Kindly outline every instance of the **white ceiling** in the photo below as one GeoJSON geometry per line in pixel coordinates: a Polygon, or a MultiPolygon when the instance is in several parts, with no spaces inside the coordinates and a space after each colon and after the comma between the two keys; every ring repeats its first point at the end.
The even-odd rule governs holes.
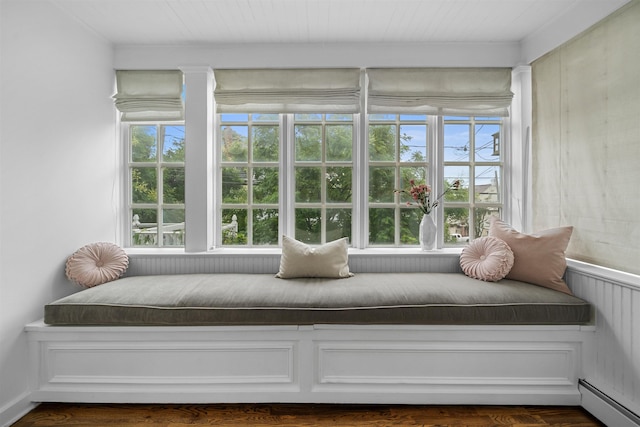
{"type": "MultiPolygon", "coordinates": [[[[495,42],[524,43],[533,38],[544,38],[553,33],[583,30],[625,4],[630,0],[49,0],[101,37],[117,45],[188,45],[272,43],[305,43],[324,44],[347,43],[491,43],[495,42]]],[[[565,38],[576,34],[564,34],[565,38]]]]}

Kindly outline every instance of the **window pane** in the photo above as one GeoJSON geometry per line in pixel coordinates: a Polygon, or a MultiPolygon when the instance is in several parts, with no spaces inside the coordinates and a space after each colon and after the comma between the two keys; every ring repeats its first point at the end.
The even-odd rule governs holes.
{"type": "Polygon", "coordinates": [[[495,203],[500,201],[500,186],[501,182],[500,175],[500,166],[475,166],[475,201],[480,202],[491,202],[495,203]]]}
{"type": "Polygon", "coordinates": [[[295,211],[295,239],[310,244],[321,244],[321,209],[297,208],[295,211]]]}
{"type": "Polygon", "coordinates": [[[248,121],[249,114],[241,114],[225,113],[227,114],[222,114],[220,115],[222,123],[223,122],[244,122],[248,121]]]}
{"type": "Polygon", "coordinates": [[[131,126],[130,130],[131,134],[131,160],[134,162],[155,162],[157,158],[157,131],[155,126],[131,126]]]}
{"type": "Polygon", "coordinates": [[[241,203],[245,204],[248,202],[247,185],[247,168],[222,168],[222,199],[223,203],[241,203]]]}
{"type": "Polygon", "coordinates": [[[469,209],[466,207],[448,207],[444,209],[445,220],[444,235],[444,240],[446,244],[466,244],[469,240],[469,209]]]}
{"type": "Polygon", "coordinates": [[[401,161],[406,162],[423,162],[427,160],[427,125],[400,125],[400,153],[401,161]]]}
{"type": "Polygon", "coordinates": [[[352,167],[329,167],[326,172],[327,194],[326,199],[328,203],[347,203],[351,202],[352,190],[352,167]]]}
{"type": "Polygon", "coordinates": [[[246,162],[248,159],[248,126],[225,126],[222,130],[221,134],[222,146],[222,161],[241,162],[246,162]]]}
{"type": "Polygon", "coordinates": [[[353,115],[351,114],[327,114],[326,117],[327,121],[352,121],[353,119],[353,115]]]}
{"type": "Polygon", "coordinates": [[[395,178],[395,167],[369,167],[369,202],[394,202],[395,178]]]}
{"type": "Polygon", "coordinates": [[[279,230],[278,226],[279,224],[278,209],[255,209],[253,212],[253,245],[278,245],[279,230]]]}
{"type": "Polygon", "coordinates": [[[317,167],[295,167],[295,178],[296,182],[295,186],[296,190],[296,202],[310,203],[319,202],[321,201],[321,168],[317,167]]]}
{"type": "Polygon", "coordinates": [[[500,130],[500,124],[477,124],[475,127],[475,160],[479,162],[494,162],[500,160],[499,140],[500,130]],[[494,145],[494,134],[496,144],[494,145]]]}
{"type": "Polygon", "coordinates": [[[444,166],[444,179],[449,185],[458,180],[460,181],[460,190],[448,192],[444,197],[445,201],[453,200],[457,201],[470,202],[468,187],[470,182],[469,175],[469,166],[444,166]]]}
{"type": "Polygon", "coordinates": [[[400,243],[404,245],[419,245],[419,227],[422,217],[421,211],[417,208],[411,209],[400,209],[400,243]]]}
{"type": "Polygon", "coordinates": [[[156,203],[158,199],[157,188],[157,175],[156,168],[150,168],[152,167],[131,168],[132,198],[132,203],[156,203]]]}
{"type": "Polygon", "coordinates": [[[247,209],[222,209],[222,243],[225,245],[247,245],[247,209]]]}
{"type": "Polygon", "coordinates": [[[278,204],[279,178],[279,169],[275,167],[273,168],[254,168],[253,183],[253,203],[272,204],[278,204]]]}
{"type": "Polygon", "coordinates": [[[185,199],[184,195],[185,189],[185,172],[184,168],[162,168],[163,182],[163,202],[166,204],[183,204],[185,199]]]}
{"type": "Polygon", "coordinates": [[[499,218],[502,216],[502,209],[495,207],[491,207],[489,208],[474,208],[474,232],[473,236],[476,238],[487,236],[489,231],[490,219],[492,215],[499,218]]]}
{"type": "Polygon", "coordinates": [[[395,209],[391,208],[369,208],[369,242],[371,245],[394,244],[395,240],[395,209]]]}
{"type": "Polygon", "coordinates": [[[425,167],[400,167],[400,185],[399,189],[409,190],[410,186],[410,181],[414,180],[416,184],[426,184],[426,176],[427,171],[425,167]]]}
{"type": "Polygon", "coordinates": [[[184,146],[185,136],[184,126],[180,125],[181,126],[164,126],[163,129],[164,133],[163,142],[163,161],[168,162],[184,162],[185,158],[184,146]]]}
{"type": "Polygon", "coordinates": [[[467,181],[460,179],[445,179],[444,185],[445,193],[443,197],[443,201],[469,202],[469,190],[467,181]],[[456,190],[455,184],[457,180],[458,185],[456,190]]]}
{"type": "Polygon", "coordinates": [[[252,120],[255,122],[278,122],[279,120],[279,115],[277,114],[252,114],[252,120]]]}
{"type": "Polygon", "coordinates": [[[368,116],[370,122],[371,121],[391,121],[395,120],[396,115],[392,114],[372,114],[368,116]]]}
{"type": "Polygon", "coordinates": [[[322,121],[322,114],[311,114],[307,113],[305,114],[296,114],[294,115],[295,121],[315,121],[319,122],[322,121]]]}
{"type": "Polygon", "coordinates": [[[444,160],[449,162],[458,161],[469,161],[470,142],[470,125],[466,124],[444,124],[444,160]]]}
{"type": "Polygon", "coordinates": [[[165,209],[163,212],[163,225],[162,229],[163,241],[163,246],[184,246],[185,228],[185,211],[182,209],[165,209]]]}
{"type": "Polygon", "coordinates": [[[279,130],[277,126],[255,126],[252,128],[253,134],[252,148],[253,162],[277,162],[279,158],[279,130]]]}
{"type": "Polygon", "coordinates": [[[314,125],[297,125],[295,128],[295,159],[298,161],[321,161],[322,136],[322,127],[314,125]]]}
{"type": "Polygon", "coordinates": [[[326,128],[327,151],[326,156],[327,161],[351,161],[352,157],[352,125],[328,125],[326,128]]]}
{"type": "Polygon", "coordinates": [[[371,161],[394,161],[396,158],[395,140],[396,134],[396,125],[369,125],[369,156],[371,161]]]}
{"type": "Polygon", "coordinates": [[[132,209],[132,230],[131,241],[133,246],[156,246],[157,236],[157,211],[154,209],[132,209]]]}
{"type": "Polygon", "coordinates": [[[344,237],[351,238],[352,222],[352,210],[350,209],[327,209],[326,234],[326,241],[332,241],[344,237]]]}

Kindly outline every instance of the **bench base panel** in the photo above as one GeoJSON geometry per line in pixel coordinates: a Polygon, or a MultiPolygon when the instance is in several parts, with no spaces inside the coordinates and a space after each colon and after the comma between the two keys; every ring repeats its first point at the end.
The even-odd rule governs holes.
{"type": "Polygon", "coordinates": [[[426,326],[409,325],[377,326],[354,325],[190,327],[54,327],[38,322],[27,326],[31,360],[31,401],[127,403],[225,403],[248,402],[449,404],[493,404],[580,405],[578,382],[594,331],[590,326],[426,326]]]}

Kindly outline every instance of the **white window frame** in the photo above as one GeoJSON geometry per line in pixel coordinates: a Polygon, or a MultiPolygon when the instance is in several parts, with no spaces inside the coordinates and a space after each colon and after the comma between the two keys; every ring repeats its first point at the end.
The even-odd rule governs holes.
{"type": "MultiPolygon", "coordinates": [[[[528,137],[530,121],[529,71],[519,69],[514,71],[514,89],[515,95],[511,109],[512,117],[503,119],[502,147],[503,153],[503,186],[502,209],[503,219],[512,223],[517,228],[526,229],[530,190],[528,146],[528,137]],[[514,141],[517,149],[512,149],[514,141]]],[[[172,251],[176,253],[219,251],[218,241],[220,232],[212,218],[219,206],[219,195],[216,187],[219,156],[217,143],[207,148],[198,148],[199,152],[208,152],[208,156],[198,156],[198,162],[204,162],[196,167],[205,170],[210,180],[206,184],[189,182],[189,166],[194,159],[187,154],[186,165],[186,185],[197,188],[187,189],[187,212],[190,208],[189,194],[201,193],[208,188],[211,200],[198,202],[199,212],[204,212],[203,206],[209,206],[210,218],[200,218],[194,226],[190,222],[188,214],[186,220],[189,233],[203,233],[210,237],[200,239],[207,245],[201,243],[196,247],[188,247],[172,251]]],[[[368,119],[366,114],[355,115],[354,125],[353,168],[354,172],[353,197],[353,218],[361,218],[353,223],[351,245],[353,249],[367,249],[368,211],[367,204],[368,184],[362,173],[363,165],[367,170],[368,148],[368,119]]],[[[184,125],[190,137],[187,144],[193,143],[189,130],[194,128],[206,138],[206,134],[215,135],[219,124],[215,118],[212,94],[206,93],[212,86],[210,79],[211,71],[206,67],[196,67],[191,87],[187,73],[187,91],[200,93],[197,107],[204,105],[202,99],[209,99],[206,109],[210,114],[202,114],[184,125]]],[[[128,217],[129,180],[127,167],[121,174],[121,211],[119,215],[121,243],[138,253],[153,252],[159,248],[130,248],[131,221],[128,217]]],[[[290,201],[283,198],[280,202],[280,209],[286,224],[281,230],[281,234],[292,234],[293,221],[287,218],[287,212],[293,212],[290,201]]],[[[123,157],[128,155],[128,127],[122,124],[120,134],[123,157]]],[[[292,180],[281,173],[281,184],[289,194],[293,194],[292,180]]],[[[286,170],[287,163],[293,162],[292,154],[283,150],[281,156],[282,170],[286,170]]],[[[443,168],[430,168],[437,176],[429,178],[435,183],[442,182],[443,168]]],[[[434,212],[438,224],[442,215],[443,204],[434,212]]],[[[281,118],[281,127],[287,129],[287,116],[281,118]]],[[[439,234],[438,247],[443,247],[443,232],[439,234]]],[[[432,126],[432,132],[441,132],[441,126],[432,126]]],[[[186,109],[190,108],[189,96],[187,96],[186,109]]],[[[441,135],[436,135],[435,141],[442,141],[441,135]]],[[[437,164],[442,165],[442,159],[438,158],[437,164]]],[[[392,254],[395,248],[387,248],[392,254]]],[[[437,150],[437,155],[441,157],[441,151],[437,150]]]]}
{"type": "MultiPolygon", "coordinates": [[[[162,220],[165,203],[162,199],[163,191],[163,181],[160,172],[164,167],[184,167],[186,173],[186,162],[166,162],[161,159],[163,148],[161,131],[157,136],[157,156],[155,162],[134,162],[132,158],[131,133],[131,128],[135,126],[150,126],[155,127],[159,130],[166,127],[185,125],[184,121],[166,121],[160,122],[155,121],[151,122],[120,122],[121,156],[123,165],[122,194],[121,203],[124,218],[122,223],[127,225],[122,227],[121,240],[125,247],[138,249],[157,248],[179,249],[183,246],[169,245],[164,245],[162,220]],[[158,200],[154,203],[134,203],[132,199],[132,168],[139,164],[143,167],[153,167],[156,171],[158,194],[158,200]],[[153,246],[135,245],[133,241],[133,209],[155,209],[157,218],[157,245],[153,246]]],[[[186,200],[185,204],[171,205],[171,209],[178,207],[186,209],[186,200]]]]}

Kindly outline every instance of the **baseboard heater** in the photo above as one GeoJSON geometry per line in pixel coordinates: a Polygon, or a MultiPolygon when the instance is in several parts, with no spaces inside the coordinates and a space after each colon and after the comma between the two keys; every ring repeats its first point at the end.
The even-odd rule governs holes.
{"type": "Polygon", "coordinates": [[[583,397],[583,407],[607,425],[619,427],[628,426],[640,426],[640,416],[633,411],[618,402],[585,380],[580,378],[579,383],[583,397]]]}

